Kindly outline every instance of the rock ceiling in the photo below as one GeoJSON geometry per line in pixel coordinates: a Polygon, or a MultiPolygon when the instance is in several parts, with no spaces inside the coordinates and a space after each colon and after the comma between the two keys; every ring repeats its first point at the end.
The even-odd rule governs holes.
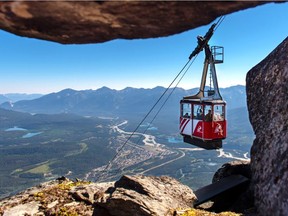
{"type": "Polygon", "coordinates": [[[0,29],[22,36],[35,38],[58,42],[64,44],[74,44],[99,43],[119,38],[128,39],[149,38],[166,36],[183,32],[195,28],[199,26],[208,24],[220,16],[248,8],[267,3],[262,1],[230,1],[228,2],[210,1],[127,1],[0,1],[0,29]]]}

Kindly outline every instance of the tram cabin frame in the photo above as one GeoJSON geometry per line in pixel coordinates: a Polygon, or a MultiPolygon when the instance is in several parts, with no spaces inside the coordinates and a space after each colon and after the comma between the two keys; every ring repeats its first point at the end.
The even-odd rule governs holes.
{"type": "Polygon", "coordinates": [[[226,115],[226,102],[222,100],[212,100],[204,101],[200,99],[182,99],[180,102],[180,133],[183,137],[183,141],[202,148],[207,149],[217,149],[222,147],[222,140],[226,138],[227,134],[226,130],[227,126],[226,115]]]}

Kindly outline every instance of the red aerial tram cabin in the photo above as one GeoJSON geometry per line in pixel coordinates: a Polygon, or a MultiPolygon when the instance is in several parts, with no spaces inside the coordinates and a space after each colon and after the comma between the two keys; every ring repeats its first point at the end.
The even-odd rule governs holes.
{"type": "Polygon", "coordinates": [[[216,46],[209,48],[208,42],[214,31],[215,23],[209,30],[204,37],[198,36],[198,45],[189,57],[189,60],[203,50],[205,50],[205,56],[204,67],[199,92],[195,95],[183,97],[183,98],[180,102],[180,133],[183,137],[184,142],[206,149],[217,149],[222,147],[222,140],[226,138],[227,121],[226,120],[226,103],[222,98],[219,91],[216,73],[215,64],[219,63],[223,63],[223,47],[216,46]],[[208,68],[210,68],[210,87],[205,87],[208,72],[208,68]]]}
{"type": "Polygon", "coordinates": [[[183,137],[184,142],[192,144],[207,149],[216,149],[222,147],[222,140],[226,138],[226,114],[225,107],[226,103],[221,100],[202,101],[195,99],[185,99],[185,98],[181,100],[180,127],[180,132],[183,137]]]}

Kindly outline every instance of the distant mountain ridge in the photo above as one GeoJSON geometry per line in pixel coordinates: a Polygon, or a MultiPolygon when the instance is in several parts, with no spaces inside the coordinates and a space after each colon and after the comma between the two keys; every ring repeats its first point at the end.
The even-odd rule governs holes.
{"type": "Polygon", "coordinates": [[[10,93],[6,94],[0,94],[0,104],[6,102],[16,102],[22,100],[30,100],[34,99],[39,98],[44,95],[42,94],[34,94],[18,93],[10,93]]]}
{"type": "MultiPolygon", "coordinates": [[[[126,115],[129,113],[139,114],[147,112],[159,98],[166,88],[160,86],[150,89],[128,87],[122,90],[116,90],[105,87],[95,90],[81,90],[65,89],[59,92],[48,94],[36,99],[18,101],[14,103],[8,102],[2,103],[0,107],[5,109],[23,112],[48,114],[71,113],[80,115],[103,116],[109,116],[113,117],[117,116],[126,115]]],[[[226,88],[221,88],[220,91],[224,100],[226,100],[228,109],[232,109],[242,107],[246,107],[246,93],[245,86],[238,85],[226,88]]],[[[180,88],[176,88],[167,103],[163,112],[178,112],[179,108],[179,101],[185,96],[195,94],[199,88],[195,88],[187,90],[180,88]]],[[[167,98],[164,96],[163,101],[167,98]]],[[[167,92],[169,94],[172,89],[167,92]]]]}

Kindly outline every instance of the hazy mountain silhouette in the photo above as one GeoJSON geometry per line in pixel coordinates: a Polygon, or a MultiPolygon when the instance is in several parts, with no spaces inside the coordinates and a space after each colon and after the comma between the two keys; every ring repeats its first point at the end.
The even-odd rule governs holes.
{"type": "MultiPolygon", "coordinates": [[[[137,114],[146,113],[158,99],[165,90],[165,87],[156,87],[151,89],[135,88],[131,88],[129,87],[122,90],[114,90],[106,87],[95,90],[84,90],[78,91],[71,89],[66,89],[56,93],[48,94],[36,99],[18,101],[14,103],[8,102],[2,103],[0,107],[6,109],[23,112],[48,114],[67,113],[72,113],[81,115],[104,116],[119,116],[126,115],[129,113],[137,114]]],[[[245,86],[237,86],[220,89],[223,98],[226,100],[228,109],[233,109],[241,107],[246,107],[246,95],[245,86]]],[[[198,90],[198,88],[187,90],[180,88],[176,88],[167,103],[163,112],[174,112],[179,110],[179,101],[185,96],[195,94],[198,90]]],[[[166,101],[166,96],[161,99],[166,101]]],[[[169,89],[168,95],[172,89],[169,89]]]]}
{"type": "Polygon", "coordinates": [[[30,100],[34,99],[39,98],[44,95],[42,94],[34,94],[18,93],[10,93],[6,94],[0,94],[0,103],[9,102],[16,102],[22,100],[30,100]]]}

